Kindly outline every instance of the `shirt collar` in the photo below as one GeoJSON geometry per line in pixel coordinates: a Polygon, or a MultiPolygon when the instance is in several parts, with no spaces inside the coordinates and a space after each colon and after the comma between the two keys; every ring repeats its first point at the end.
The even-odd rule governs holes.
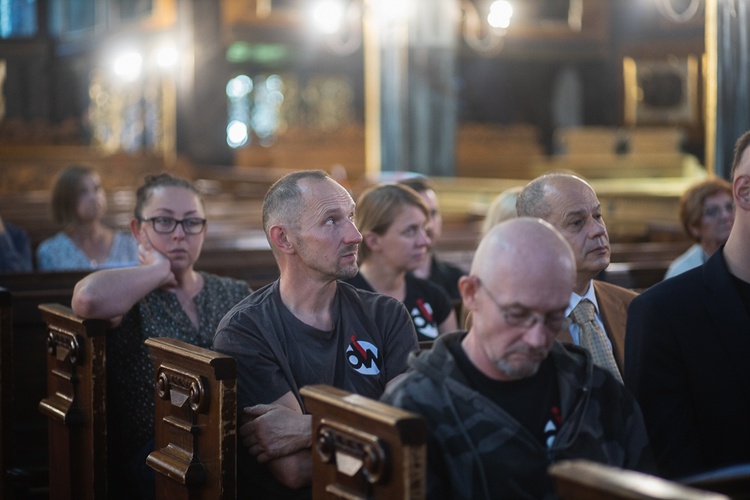
{"type": "Polygon", "coordinates": [[[581,296],[574,292],[572,292],[568,307],[566,308],[565,315],[569,316],[571,312],[578,304],[582,299],[587,299],[593,303],[595,308],[595,312],[598,316],[599,312],[598,308],[599,309],[593,284],[593,280],[591,280],[587,292],[582,296],[581,296]]]}

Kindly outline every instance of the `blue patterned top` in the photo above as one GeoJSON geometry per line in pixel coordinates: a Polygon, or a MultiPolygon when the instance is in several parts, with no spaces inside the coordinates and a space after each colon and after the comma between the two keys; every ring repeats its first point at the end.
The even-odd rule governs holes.
{"type": "Polygon", "coordinates": [[[59,233],[43,241],[39,246],[36,253],[37,265],[37,270],[92,270],[106,268],[134,266],[139,264],[137,249],[138,243],[129,232],[116,232],[110,253],[105,261],[100,263],[92,262],[80,248],[74,243],[72,239],[63,232],[59,233]]]}

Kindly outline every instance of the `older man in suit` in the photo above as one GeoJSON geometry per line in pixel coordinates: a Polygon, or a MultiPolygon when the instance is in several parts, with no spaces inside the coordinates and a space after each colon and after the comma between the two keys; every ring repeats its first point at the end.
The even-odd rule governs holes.
{"type": "Polygon", "coordinates": [[[750,371],[747,366],[750,346],[750,213],[750,131],[737,140],[732,168],[732,193],[735,206],[735,221],[727,241],[703,265],[655,285],[632,302],[627,323],[625,383],[641,404],[659,472],[666,477],[679,477],[735,464],[750,462],[750,371]]]}
{"type": "Polygon", "coordinates": [[[624,364],[624,353],[626,322],[628,306],[637,294],[633,291],[593,279],[610,264],[610,245],[600,203],[594,190],[586,181],[575,175],[567,173],[552,173],[538,177],[525,186],[517,199],[516,210],[519,217],[524,216],[542,218],[558,229],[573,249],[576,259],[577,272],[575,285],[566,314],[570,315],[574,320],[569,330],[562,333],[557,339],[588,347],[592,352],[595,363],[608,370],[620,381],[624,364]],[[588,322],[584,317],[584,311],[588,313],[588,322]]]}

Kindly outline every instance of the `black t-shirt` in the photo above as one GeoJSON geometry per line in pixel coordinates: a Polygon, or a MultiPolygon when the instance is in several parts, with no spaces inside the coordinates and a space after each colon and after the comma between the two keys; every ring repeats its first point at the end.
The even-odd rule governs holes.
{"type": "Polygon", "coordinates": [[[463,270],[456,266],[440,260],[433,254],[431,258],[431,263],[430,274],[428,278],[430,282],[436,284],[445,290],[452,300],[462,300],[458,287],[458,279],[466,274],[463,270]]]}
{"type": "MultiPolygon", "coordinates": [[[[443,289],[427,280],[419,278],[407,272],[406,277],[406,295],[403,302],[412,319],[419,341],[432,341],[439,335],[438,327],[450,314],[453,310],[453,304],[447,293],[443,289]]],[[[345,281],[360,289],[374,292],[373,288],[360,272],[354,277],[345,281]]]]}
{"type": "Polygon", "coordinates": [[[527,378],[511,381],[500,381],[489,378],[474,366],[459,342],[447,344],[459,368],[463,372],[472,388],[496,404],[527,429],[546,447],[550,447],[562,422],[558,384],[553,361],[548,357],[542,362],[536,374],[527,378]]]}

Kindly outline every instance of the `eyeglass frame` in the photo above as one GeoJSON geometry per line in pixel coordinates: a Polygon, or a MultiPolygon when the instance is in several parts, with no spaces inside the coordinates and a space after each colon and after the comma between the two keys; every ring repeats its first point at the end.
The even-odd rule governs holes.
{"type": "Polygon", "coordinates": [[[179,224],[182,227],[183,231],[186,235],[200,235],[205,229],[207,219],[196,217],[190,217],[180,220],[167,216],[156,216],[150,218],[138,217],[138,220],[142,222],[151,222],[153,230],[158,234],[172,234],[176,229],[179,224]],[[164,219],[172,221],[174,225],[169,231],[161,231],[156,229],[156,223],[157,219],[164,219]],[[199,232],[191,232],[187,230],[184,223],[189,221],[201,221],[201,226],[199,232]]]}
{"type": "Polygon", "coordinates": [[[477,282],[479,286],[487,295],[499,311],[508,325],[515,327],[529,329],[538,323],[541,322],[545,329],[550,332],[559,333],[568,329],[572,323],[572,319],[568,316],[563,316],[560,320],[560,328],[551,328],[549,324],[550,319],[547,315],[543,315],[529,310],[524,314],[525,318],[519,321],[508,309],[513,306],[506,305],[502,305],[494,296],[478,276],[472,276],[477,282]]]}
{"type": "Polygon", "coordinates": [[[714,219],[720,217],[724,213],[730,214],[734,214],[735,210],[734,202],[732,201],[726,203],[722,205],[714,205],[707,208],[705,206],[701,212],[701,217],[706,217],[710,219],[714,219]]]}

